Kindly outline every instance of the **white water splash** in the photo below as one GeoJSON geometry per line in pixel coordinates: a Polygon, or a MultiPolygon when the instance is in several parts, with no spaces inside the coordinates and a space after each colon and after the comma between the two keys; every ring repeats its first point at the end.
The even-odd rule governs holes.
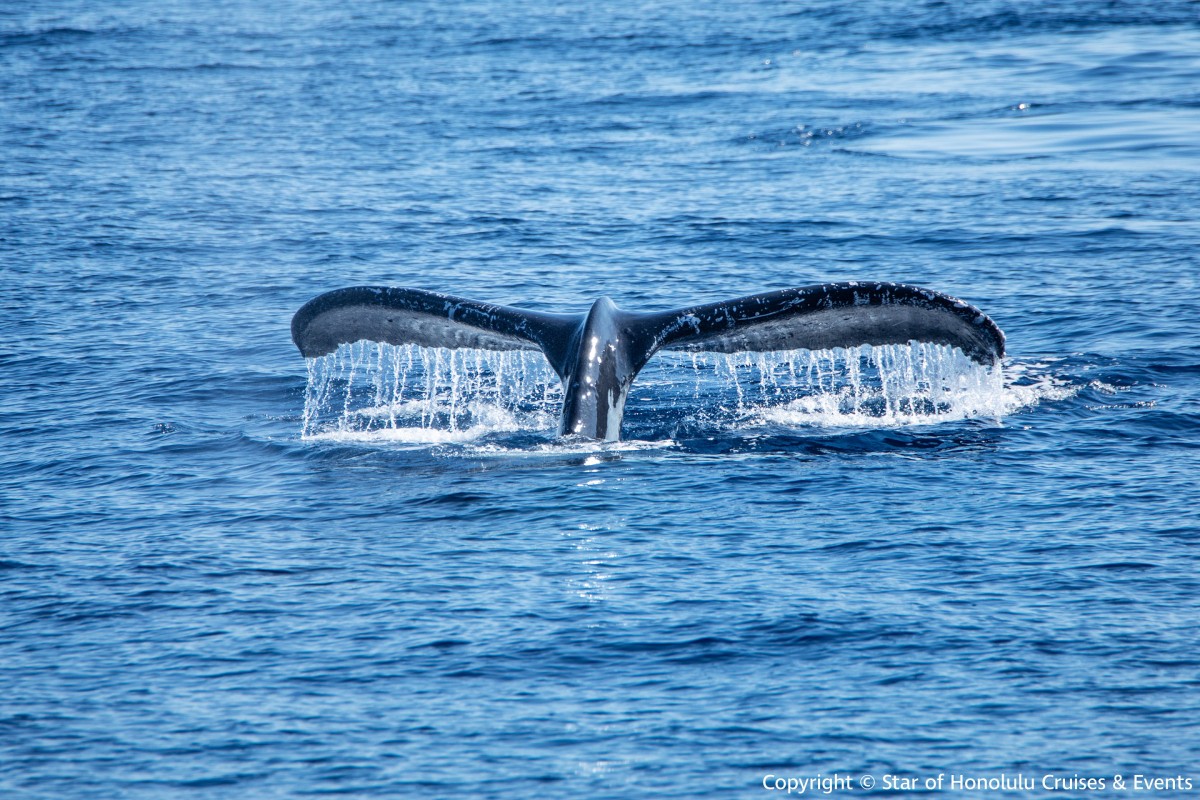
{"type": "MultiPolygon", "coordinates": [[[[669,351],[657,354],[634,382],[628,412],[673,417],[719,429],[740,429],[768,425],[832,428],[893,427],[977,418],[997,420],[1044,399],[1063,399],[1078,390],[1034,365],[1011,365],[1007,377],[1001,367],[981,367],[954,348],[913,342],[909,345],[867,346],[819,351],[744,352],[731,354],[669,351]]],[[[469,442],[488,434],[521,431],[551,434],[557,429],[563,395],[560,381],[540,352],[455,350],[358,342],[309,362],[302,436],[327,440],[427,444],[469,442]]]]}
{"type": "Polygon", "coordinates": [[[562,402],[561,383],[540,352],[426,348],[415,345],[396,346],[359,341],[320,358],[309,359],[302,437],[355,441],[384,441],[430,443],[472,440],[489,432],[556,429],[562,402]]]}
{"type": "MultiPolygon", "coordinates": [[[[735,388],[736,400],[718,409],[737,427],[773,424],[788,426],[851,427],[891,427],[984,417],[999,419],[1019,405],[1007,394],[1001,367],[982,367],[954,348],[922,343],[905,345],[865,346],[827,350],[723,354],[696,353],[691,362],[698,385],[703,383],[706,372],[735,388]]],[[[711,410],[700,408],[699,414],[712,414],[711,410]]]]}

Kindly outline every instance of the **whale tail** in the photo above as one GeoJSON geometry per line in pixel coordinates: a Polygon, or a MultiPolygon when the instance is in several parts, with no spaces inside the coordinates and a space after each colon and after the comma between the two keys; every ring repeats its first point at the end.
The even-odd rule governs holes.
{"type": "Polygon", "coordinates": [[[559,433],[605,440],[618,440],[626,395],[636,375],[659,349],[726,352],[832,348],[926,342],[956,347],[975,362],[992,366],[1004,357],[1004,334],[982,311],[962,301],[928,289],[893,283],[843,282],[780,290],[670,311],[645,313],[622,311],[607,298],[598,299],[586,314],[546,313],[480,302],[416,289],[381,287],[351,287],[324,293],[305,304],[293,315],[292,338],[306,359],[333,353],[339,345],[361,340],[432,347],[501,350],[541,350],[563,383],[565,394],[559,433]]]}

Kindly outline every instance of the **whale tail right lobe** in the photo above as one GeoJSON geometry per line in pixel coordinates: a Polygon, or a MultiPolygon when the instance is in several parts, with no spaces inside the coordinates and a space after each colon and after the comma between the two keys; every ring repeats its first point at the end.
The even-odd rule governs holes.
{"type": "Polygon", "coordinates": [[[818,350],[865,345],[903,344],[914,341],[957,347],[973,360],[986,365],[996,364],[1004,357],[1004,335],[991,319],[976,307],[941,293],[904,284],[871,282],[843,282],[780,290],[650,315],[646,323],[659,329],[658,348],[724,352],[789,350],[796,349],[818,350]]]}
{"type": "Polygon", "coordinates": [[[1004,335],[993,321],[976,308],[939,292],[896,283],[844,282],[781,290],[664,312],[639,313],[622,311],[606,298],[599,299],[586,314],[552,314],[474,301],[421,290],[383,287],[351,287],[322,294],[305,304],[292,318],[292,339],[308,359],[335,351],[340,344],[363,340],[434,347],[541,351],[564,384],[565,396],[560,433],[607,440],[617,440],[629,386],[654,353],[661,349],[726,352],[830,348],[927,342],[956,347],[981,365],[997,364],[1004,356],[1004,335]]]}

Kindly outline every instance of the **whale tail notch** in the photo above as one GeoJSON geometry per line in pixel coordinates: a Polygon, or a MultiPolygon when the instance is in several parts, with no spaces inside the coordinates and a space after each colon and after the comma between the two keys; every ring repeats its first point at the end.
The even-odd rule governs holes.
{"type": "Polygon", "coordinates": [[[361,340],[432,347],[502,350],[541,350],[563,383],[565,395],[559,433],[605,440],[618,440],[625,400],[635,376],[659,349],[724,352],[793,350],[897,344],[919,341],[956,347],[977,363],[993,366],[1004,357],[1004,335],[991,319],[975,307],[941,293],[904,284],[869,282],[842,282],[781,290],[664,312],[639,313],[620,310],[607,298],[598,299],[586,314],[554,314],[480,302],[422,290],[385,287],[351,287],[324,293],[305,304],[292,318],[292,340],[307,359],[333,353],[339,345],[361,340]]]}

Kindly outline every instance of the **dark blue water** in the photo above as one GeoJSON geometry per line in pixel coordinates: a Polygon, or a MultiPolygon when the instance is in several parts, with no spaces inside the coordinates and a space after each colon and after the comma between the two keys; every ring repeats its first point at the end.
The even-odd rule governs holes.
{"type": "Polygon", "coordinates": [[[9,3],[0,15],[0,794],[7,798],[540,797],[768,797],[764,775],[1104,777],[1109,796],[1114,775],[1185,776],[1200,790],[1200,318],[1200,12],[1193,2],[658,3],[208,2],[9,3]],[[629,404],[632,445],[564,446],[540,428],[396,439],[301,435],[308,372],[288,336],[290,315],[316,293],[356,283],[412,286],[547,310],[580,311],[604,293],[629,309],[669,308],[789,286],[848,279],[894,280],[936,288],[983,307],[1009,335],[1000,411],[912,420],[726,414],[734,389],[682,393],[649,381],[629,404]]]}

